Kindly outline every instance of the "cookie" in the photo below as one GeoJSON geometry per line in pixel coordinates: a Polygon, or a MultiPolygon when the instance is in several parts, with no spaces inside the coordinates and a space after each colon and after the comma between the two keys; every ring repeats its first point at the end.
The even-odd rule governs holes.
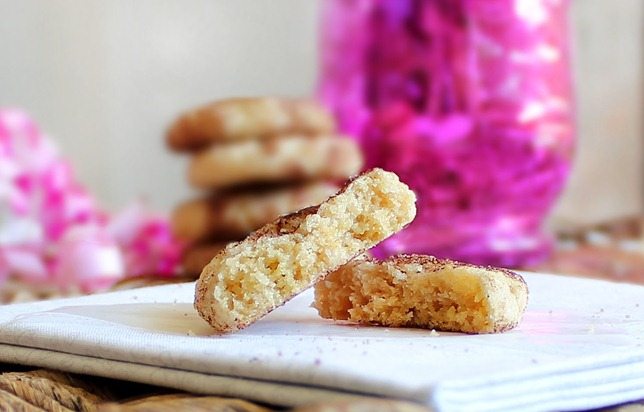
{"type": "Polygon", "coordinates": [[[332,133],[336,126],[332,117],[320,104],[307,100],[283,99],[267,97],[263,98],[237,98],[219,101],[192,110],[178,118],[170,128],[167,135],[167,145],[177,151],[191,151],[203,148],[213,143],[265,138],[283,134],[325,134],[332,133]]]}
{"type": "Polygon", "coordinates": [[[184,274],[197,278],[204,268],[212,259],[216,255],[226,247],[230,242],[223,241],[219,242],[215,242],[199,245],[195,245],[187,249],[183,254],[181,264],[182,262],[182,269],[184,274]]]}
{"type": "Polygon", "coordinates": [[[338,187],[329,183],[319,182],[304,185],[273,190],[264,190],[252,193],[235,193],[188,201],[176,208],[172,216],[172,228],[175,236],[190,243],[211,239],[241,239],[251,232],[272,221],[279,216],[319,203],[336,193],[338,187]]]}
{"type": "Polygon", "coordinates": [[[321,136],[311,137],[291,135],[291,136],[261,141],[247,141],[232,145],[216,145],[196,154],[192,159],[188,170],[190,184],[198,188],[221,188],[233,185],[265,182],[296,181],[310,179],[345,179],[359,172],[362,165],[362,155],[355,141],[350,138],[321,136]]]}
{"type": "Polygon", "coordinates": [[[244,328],[301,292],[327,274],[401,229],[413,220],[416,212],[414,193],[393,173],[374,168],[350,182],[339,193],[320,204],[283,217],[253,233],[243,241],[229,245],[206,266],[196,284],[195,307],[202,318],[219,332],[229,332],[244,328]]]}
{"type": "Polygon", "coordinates": [[[528,297],[527,285],[521,276],[508,270],[471,265],[422,255],[400,255],[381,262],[370,259],[357,259],[340,268],[315,285],[315,307],[323,318],[343,320],[394,327],[417,327],[476,334],[501,332],[511,329],[517,325],[526,308],[528,297]]]}

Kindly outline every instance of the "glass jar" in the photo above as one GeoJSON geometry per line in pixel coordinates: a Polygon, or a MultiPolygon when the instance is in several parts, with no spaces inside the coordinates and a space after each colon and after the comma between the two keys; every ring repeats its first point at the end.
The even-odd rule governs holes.
{"type": "Polygon", "coordinates": [[[357,138],[365,152],[367,168],[377,166],[396,172],[418,195],[418,213],[414,222],[405,230],[382,244],[376,251],[380,256],[401,253],[426,253],[475,263],[514,267],[535,263],[547,256],[552,241],[541,230],[543,221],[559,194],[569,173],[574,142],[574,123],[569,62],[568,0],[327,0],[323,2],[322,49],[319,95],[337,116],[341,129],[357,138]]]}

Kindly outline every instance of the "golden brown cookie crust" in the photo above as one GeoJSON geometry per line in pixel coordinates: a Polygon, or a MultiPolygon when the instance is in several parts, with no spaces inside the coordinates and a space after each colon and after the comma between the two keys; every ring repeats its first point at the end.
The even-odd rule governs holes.
{"type": "Polygon", "coordinates": [[[357,259],[333,272],[315,286],[315,306],[321,316],[325,318],[396,327],[417,327],[469,333],[492,333],[505,331],[514,328],[519,322],[527,304],[528,292],[527,285],[520,275],[506,269],[479,266],[423,255],[399,255],[381,262],[366,258],[357,259]]]}
{"type": "Polygon", "coordinates": [[[282,217],[253,233],[243,241],[229,245],[205,267],[196,285],[195,306],[200,315],[219,332],[227,332],[240,329],[255,321],[301,292],[325,275],[409,224],[415,215],[415,195],[395,174],[378,169],[374,169],[356,178],[337,194],[319,205],[282,217]]]}
{"type": "Polygon", "coordinates": [[[172,226],[173,232],[178,238],[191,243],[217,239],[241,239],[249,233],[274,220],[279,216],[310,206],[318,204],[337,192],[338,186],[323,181],[273,190],[253,193],[234,193],[218,195],[189,201],[182,204],[176,208],[172,215],[172,226]]]}
{"type": "Polygon", "coordinates": [[[214,102],[194,109],[180,116],[169,128],[166,139],[169,147],[176,151],[195,151],[215,143],[267,138],[284,134],[296,134],[311,135],[332,133],[335,129],[335,122],[331,115],[319,104],[311,100],[299,99],[286,99],[270,97],[261,97],[257,98],[235,98],[214,102]]]}
{"type": "Polygon", "coordinates": [[[188,179],[194,187],[205,189],[218,189],[243,184],[259,183],[292,182],[319,179],[343,180],[358,173],[362,166],[362,154],[356,142],[348,137],[336,136],[323,136],[309,137],[298,135],[289,135],[278,138],[259,141],[247,141],[232,145],[216,145],[196,154],[191,160],[188,172],[188,179]]]}
{"type": "Polygon", "coordinates": [[[216,255],[224,249],[231,242],[223,241],[218,242],[214,242],[192,246],[186,249],[183,253],[181,261],[182,271],[185,275],[194,277],[194,279],[198,278],[203,269],[212,259],[216,255]]]}

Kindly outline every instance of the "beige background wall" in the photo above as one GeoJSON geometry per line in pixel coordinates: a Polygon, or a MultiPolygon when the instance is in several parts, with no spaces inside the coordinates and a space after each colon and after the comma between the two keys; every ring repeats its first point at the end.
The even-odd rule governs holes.
{"type": "Polygon", "coordinates": [[[572,17],[574,25],[574,38],[576,47],[575,66],[578,120],[578,149],[572,177],[555,214],[569,221],[591,221],[632,213],[644,214],[644,0],[573,0],[572,17]]]}
{"type": "MultiPolygon", "coordinates": [[[[299,95],[310,93],[315,82],[317,17],[317,2],[297,0],[189,1],[148,0],[130,1],[42,0],[0,1],[0,104],[26,108],[59,143],[64,153],[75,162],[80,177],[107,207],[120,207],[138,196],[146,197],[154,208],[166,210],[190,193],[183,179],[184,159],[166,153],[162,140],[163,130],[177,112],[196,103],[230,95],[278,94],[299,95]]],[[[579,106],[579,145],[575,173],[555,214],[567,220],[592,220],[642,211],[644,202],[643,49],[644,2],[640,0],[574,0],[573,14],[579,106]]]]}

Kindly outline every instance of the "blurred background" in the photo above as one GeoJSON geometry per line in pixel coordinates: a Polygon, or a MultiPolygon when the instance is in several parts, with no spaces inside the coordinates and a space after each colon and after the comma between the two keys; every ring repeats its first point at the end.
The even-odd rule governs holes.
{"type": "MultiPolygon", "coordinates": [[[[31,0],[20,1],[0,0],[0,107],[23,108],[56,143],[75,168],[78,179],[106,210],[117,210],[142,198],[150,208],[169,214],[178,203],[195,195],[186,182],[187,157],[169,153],[164,140],[166,129],[179,113],[203,103],[232,96],[313,96],[319,76],[320,1],[283,0],[263,1],[192,1],[148,0],[132,1],[31,0]]],[[[570,14],[572,66],[576,105],[576,146],[571,174],[548,222],[553,231],[573,227],[587,227],[629,217],[641,222],[644,212],[644,3],[640,0],[573,0],[570,14]]]]}
{"type": "MultiPolygon", "coordinates": [[[[28,111],[57,142],[76,167],[80,178],[105,205],[118,208],[140,195],[161,210],[169,211],[188,191],[184,178],[186,160],[168,153],[163,142],[164,131],[177,114],[194,105],[229,96],[258,95],[309,95],[314,91],[317,73],[318,2],[293,0],[227,2],[223,1],[90,1],[2,0],[0,95],[0,105],[20,107],[28,111]]],[[[591,222],[644,211],[644,79],[644,2],[637,0],[580,0],[572,2],[572,29],[578,129],[577,146],[572,176],[553,216],[566,221],[591,222]]]]}

